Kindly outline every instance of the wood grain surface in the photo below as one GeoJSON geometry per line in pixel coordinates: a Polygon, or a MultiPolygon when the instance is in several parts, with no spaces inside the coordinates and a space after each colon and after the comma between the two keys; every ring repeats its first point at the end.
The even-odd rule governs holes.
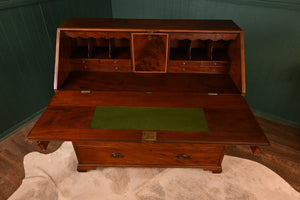
{"type": "Polygon", "coordinates": [[[233,94],[239,94],[239,91],[228,74],[202,74],[180,73],[156,73],[152,74],[148,73],[128,73],[89,71],[72,71],[63,86],[62,90],[82,90],[86,89],[104,91],[141,91],[164,92],[188,92],[207,93],[211,92],[233,94]]]}
{"type": "Polygon", "coordinates": [[[131,37],[132,45],[131,44],[132,52],[133,72],[138,72],[149,73],[158,72],[163,73],[167,72],[168,49],[168,34],[158,33],[132,33],[132,39],[131,37]]]}
{"type": "Polygon", "coordinates": [[[133,30],[142,31],[147,31],[151,30],[161,32],[159,31],[165,32],[169,31],[176,32],[180,32],[188,30],[199,32],[200,31],[222,31],[226,32],[235,31],[242,31],[232,20],[179,20],[157,19],[102,19],[80,18],[71,18],[62,24],[58,29],[65,30],[72,30],[76,29],[85,30],[103,30],[110,31],[108,30],[123,31],[135,31],[133,30]]]}
{"type": "Polygon", "coordinates": [[[197,94],[167,93],[153,93],[149,96],[147,93],[109,92],[93,92],[89,94],[82,94],[77,91],[61,91],[56,94],[44,112],[32,131],[28,136],[29,139],[40,140],[67,140],[72,141],[81,140],[90,141],[94,140],[107,141],[123,141],[140,142],[140,135],[143,130],[119,130],[97,129],[88,129],[96,106],[124,106],[147,107],[194,107],[203,108],[209,130],[208,132],[176,131],[159,131],[157,142],[165,142],[178,143],[182,142],[193,143],[227,144],[260,145],[268,145],[268,142],[257,123],[251,111],[243,97],[239,95],[222,95],[212,96],[197,94]]]}

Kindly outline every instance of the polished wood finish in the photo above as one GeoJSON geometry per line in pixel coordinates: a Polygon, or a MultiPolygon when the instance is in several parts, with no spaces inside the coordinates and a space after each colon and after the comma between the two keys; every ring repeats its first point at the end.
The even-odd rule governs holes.
{"type": "Polygon", "coordinates": [[[226,74],[229,70],[230,66],[230,62],[228,61],[189,61],[187,60],[181,61],[175,60],[177,61],[171,60],[173,61],[169,61],[169,67],[168,72],[171,73],[205,73],[222,74],[226,74]]]}
{"type": "Polygon", "coordinates": [[[58,28],[57,52],[54,87],[57,92],[30,134],[28,138],[39,141],[50,141],[55,140],[72,141],[79,161],[78,170],[83,171],[99,166],[142,166],[177,167],[199,167],[216,172],[222,172],[221,164],[225,149],[229,145],[244,145],[257,146],[270,144],[262,132],[244,98],[245,88],[243,31],[230,20],[149,20],[127,19],[70,19],[58,28]],[[177,107],[203,108],[209,131],[196,132],[190,131],[157,131],[155,144],[147,144],[142,138],[143,132],[148,130],[123,130],[89,129],[96,106],[177,107]],[[112,155],[117,155],[120,160],[107,156],[108,151],[112,155]],[[177,160],[186,156],[191,159],[177,160]],[[117,149],[122,152],[110,152],[117,149]],[[127,146],[121,148],[121,144],[127,146]]]}
{"type": "Polygon", "coordinates": [[[244,51],[244,42],[243,33],[241,33],[237,38],[237,39],[232,41],[229,45],[228,50],[229,57],[231,58],[231,65],[229,73],[242,95],[243,96],[244,96],[246,91],[245,80],[245,70],[244,51]]]}
{"type": "Polygon", "coordinates": [[[230,20],[150,20],[128,19],[70,19],[58,28],[57,41],[54,89],[61,89],[70,72],[79,70],[84,71],[123,72],[148,72],[150,71],[178,73],[208,73],[227,74],[230,70],[230,75],[240,92],[244,95],[245,91],[245,87],[243,47],[243,33],[241,29],[230,20]],[[144,48],[145,40],[134,41],[143,36],[149,39],[150,34],[153,37],[151,48],[144,48]],[[74,60],[69,57],[77,59],[81,59],[82,64],[74,64],[74,60]],[[142,63],[135,69],[136,61],[142,63]],[[160,47],[156,41],[157,37],[160,38],[160,47]],[[181,42],[186,43],[186,47],[182,48],[181,42]],[[125,66],[121,60],[127,59],[125,66]],[[114,64],[109,64],[109,59],[114,64]],[[176,62],[178,59],[184,62],[176,62]],[[159,67],[155,71],[154,67],[159,67]],[[150,68],[145,70],[141,68],[150,68]],[[85,59],[92,59],[93,61],[85,59]]]}
{"type": "MultiPolygon", "coordinates": [[[[71,78],[73,74],[79,71],[83,71],[102,72],[132,72],[131,61],[128,59],[113,60],[109,59],[100,59],[102,60],[90,59],[80,58],[78,59],[72,59],[70,62],[72,69],[73,72],[69,75],[69,79],[71,78]]],[[[63,84],[66,84],[66,80],[65,83],[63,84]]]]}
{"type": "Polygon", "coordinates": [[[132,47],[131,45],[132,51],[133,72],[144,72],[142,73],[151,72],[159,72],[163,73],[167,72],[167,67],[168,45],[168,34],[156,33],[132,33],[132,47]]]}
{"type": "Polygon", "coordinates": [[[156,19],[102,19],[80,18],[72,18],[63,23],[59,28],[62,30],[104,30],[108,31],[113,30],[122,31],[126,30],[133,31],[146,31],[169,32],[169,31],[176,32],[185,32],[188,30],[192,32],[206,31],[210,32],[218,32],[222,31],[226,32],[239,31],[243,31],[231,20],[178,20],[156,19]]]}
{"type": "MultiPolygon", "coordinates": [[[[210,93],[227,94],[239,94],[239,91],[228,74],[207,74],[173,73],[111,73],[107,72],[107,73],[84,71],[75,71],[71,73],[64,83],[64,87],[60,91],[76,90],[77,91],[84,89],[88,89],[96,92],[98,91],[141,92],[149,91],[154,92],[184,92],[204,94],[210,93]]],[[[120,69],[125,67],[126,66],[118,68],[120,69]]]]}
{"type": "Polygon", "coordinates": [[[78,91],[61,91],[54,97],[31,133],[27,138],[41,140],[49,139],[54,140],[80,140],[127,141],[133,141],[137,142],[141,141],[141,135],[143,130],[119,130],[89,129],[89,125],[93,115],[96,106],[128,106],[151,107],[198,107],[204,109],[207,122],[209,128],[209,132],[186,132],[183,134],[179,131],[158,131],[157,142],[169,142],[176,143],[180,142],[197,143],[230,144],[259,145],[267,145],[268,141],[262,133],[252,113],[243,97],[239,95],[223,95],[211,96],[194,93],[156,93],[154,92],[150,95],[146,93],[134,92],[93,92],[89,94],[82,94],[78,91]]]}
{"type": "MultiPolygon", "coordinates": [[[[253,155],[249,148],[246,146],[227,146],[226,154],[256,161],[268,167],[274,171],[279,175],[300,193],[300,145],[300,130],[283,125],[276,122],[264,119],[256,116],[256,118],[263,131],[266,135],[272,146],[260,147],[261,151],[258,155],[253,155]]],[[[0,200],[8,199],[9,197],[20,185],[24,176],[23,158],[28,152],[37,151],[44,153],[48,153],[57,149],[62,142],[51,142],[46,151],[42,151],[33,140],[26,139],[26,137],[36,122],[31,123],[0,143],[0,200]]],[[[86,170],[95,169],[95,167],[85,167],[86,170]]]]}
{"type": "Polygon", "coordinates": [[[221,163],[227,146],[221,145],[193,144],[188,144],[152,143],[116,142],[72,142],[79,162],[79,169],[83,171],[83,166],[87,167],[108,166],[114,166],[159,167],[163,166],[166,167],[173,167],[180,166],[191,167],[212,168],[217,167],[221,168],[221,163]],[[91,158],[90,155],[94,155],[91,158]]]}

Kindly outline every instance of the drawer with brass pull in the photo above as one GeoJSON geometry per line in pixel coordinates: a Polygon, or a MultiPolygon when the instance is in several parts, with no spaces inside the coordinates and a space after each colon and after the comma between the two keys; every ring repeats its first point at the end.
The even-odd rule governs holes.
{"type": "Polygon", "coordinates": [[[74,148],[76,152],[79,164],[79,165],[92,166],[137,166],[162,167],[207,167],[220,164],[225,153],[226,146],[222,145],[193,144],[175,143],[149,143],[143,142],[139,143],[127,142],[73,142],[74,148]]]}

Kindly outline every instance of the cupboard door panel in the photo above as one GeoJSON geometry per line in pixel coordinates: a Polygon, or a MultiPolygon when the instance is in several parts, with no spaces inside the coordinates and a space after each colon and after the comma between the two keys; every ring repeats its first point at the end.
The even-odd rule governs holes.
{"type": "Polygon", "coordinates": [[[168,44],[168,34],[160,33],[132,33],[132,47],[133,71],[136,72],[150,73],[153,72],[165,73],[167,70],[167,66],[168,44]]]}

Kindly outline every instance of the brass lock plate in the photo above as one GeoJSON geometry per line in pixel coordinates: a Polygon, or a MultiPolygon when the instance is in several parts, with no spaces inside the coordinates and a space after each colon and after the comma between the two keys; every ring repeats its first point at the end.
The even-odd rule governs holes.
{"type": "Polygon", "coordinates": [[[157,139],[157,133],[154,131],[143,131],[142,134],[142,141],[145,142],[155,142],[157,139]]]}

